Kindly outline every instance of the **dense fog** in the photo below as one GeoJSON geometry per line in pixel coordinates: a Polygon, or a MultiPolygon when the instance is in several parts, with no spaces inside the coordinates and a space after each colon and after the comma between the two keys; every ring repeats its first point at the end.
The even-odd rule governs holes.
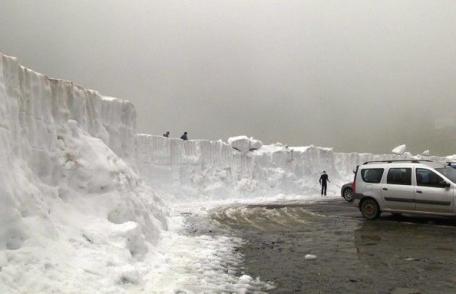
{"type": "Polygon", "coordinates": [[[340,151],[389,152],[395,145],[406,143],[414,153],[429,149],[435,154],[456,154],[456,118],[454,114],[456,102],[456,1],[365,1],[361,0],[339,1],[206,0],[196,1],[167,0],[161,1],[80,0],[64,1],[51,0],[29,1],[1,0],[0,5],[0,51],[18,57],[24,65],[56,77],[73,80],[105,94],[130,99],[138,109],[138,131],[159,134],[169,129],[172,136],[180,136],[183,131],[188,131],[190,138],[216,139],[241,134],[257,137],[267,143],[279,141],[292,145],[311,144],[333,146],[340,151]]]}

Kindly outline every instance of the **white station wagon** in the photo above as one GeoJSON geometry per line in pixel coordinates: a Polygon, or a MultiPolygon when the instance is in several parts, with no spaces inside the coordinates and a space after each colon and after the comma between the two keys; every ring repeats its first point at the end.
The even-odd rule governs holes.
{"type": "Polygon", "coordinates": [[[383,212],[389,212],[395,214],[405,213],[435,215],[456,216],[455,196],[456,182],[456,168],[449,163],[444,163],[422,160],[391,160],[389,161],[373,161],[367,162],[357,167],[353,184],[353,193],[354,205],[358,206],[363,216],[368,219],[375,219],[383,212]]]}

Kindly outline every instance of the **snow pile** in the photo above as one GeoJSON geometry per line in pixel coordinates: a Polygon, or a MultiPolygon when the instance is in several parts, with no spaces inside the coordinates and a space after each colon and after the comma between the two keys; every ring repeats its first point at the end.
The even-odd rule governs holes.
{"type": "Polygon", "coordinates": [[[241,152],[244,153],[255,150],[260,149],[263,145],[263,143],[259,140],[257,140],[251,137],[250,138],[246,136],[238,136],[234,137],[230,137],[228,140],[228,143],[232,148],[241,152]]]}
{"type": "Polygon", "coordinates": [[[0,55],[0,269],[0,293],[48,293],[52,292],[79,293],[92,293],[97,289],[103,292],[119,293],[140,287],[140,275],[153,265],[149,259],[161,232],[166,226],[164,207],[159,198],[138,176],[131,166],[134,162],[135,110],[129,102],[102,96],[94,91],[85,89],[70,82],[52,79],[23,67],[13,58],[0,55]]]}

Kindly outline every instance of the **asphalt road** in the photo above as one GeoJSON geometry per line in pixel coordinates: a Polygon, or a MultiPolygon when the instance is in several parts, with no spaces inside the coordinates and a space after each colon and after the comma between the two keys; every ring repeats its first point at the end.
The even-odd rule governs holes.
{"type": "MultiPolygon", "coordinates": [[[[310,204],[296,202],[284,204],[258,205],[241,205],[224,207],[211,211],[211,219],[220,228],[244,239],[244,245],[238,249],[244,256],[244,263],[240,270],[254,277],[258,276],[264,281],[272,281],[276,286],[270,293],[444,293],[456,293],[456,220],[429,218],[382,216],[380,220],[370,221],[364,220],[357,209],[341,199],[334,199],[310,204]]],[[[213,233],[218,228],[211,228],[208,232],[213,233]]]]}

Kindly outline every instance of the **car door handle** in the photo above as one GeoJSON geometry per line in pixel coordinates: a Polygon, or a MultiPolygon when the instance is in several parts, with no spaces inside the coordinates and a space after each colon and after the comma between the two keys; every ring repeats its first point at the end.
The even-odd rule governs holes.
{"type": "Polygon", "coordinates": [[[387,191],[389,189],[387,188],[382,188],[382,190],[387,191]]]}
{"type": "Polygon", "coordinates": [[[421,190],[417,190],[416,193],[422,194],[423,192],[421,190]]]}

